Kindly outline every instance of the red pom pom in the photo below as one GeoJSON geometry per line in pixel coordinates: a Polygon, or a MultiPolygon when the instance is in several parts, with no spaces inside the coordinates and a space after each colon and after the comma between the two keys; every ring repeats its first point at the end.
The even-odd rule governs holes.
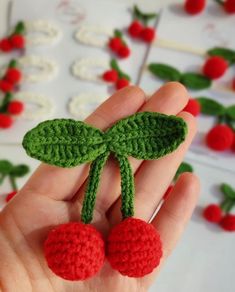
{"type": "Polygon", "coordinates": [[[170,194],[173,189],[174,186],[172,185],[170,185],[166,191],[163,197],[164,200],[167,200],[170,194]]]}
{"type": "Polygon", "coordinates": [[[12,43],[13,48],[18,49],[23,49],[25,46],[25,40],[23,36],[18,34],[13,35],[10,39],[11,45],[12,43]]]}
{"type": "Polygon", "coordinates": [[[148,43],[150,43],[154,40],[155,36],[155,30],[153,28],[149,27],[146,27],[142,30],[141,35],[142,40],[148,43]]]}
{"type": "Polygon", "coordinates": [[[123,275],[131,277],[142,277],[150,273],[159,265],[162,254],[162,244],[160,238],[160,236],[156,230],[152,225],[147,223],[142,220],[133,218],[127,218],[119,224],[114,227],[111,231],[108,237],[107,250],[107,258],[111,265],[113,269],[117,270],[123,275]]]}
{"type": "Polygon", "coordinates": [[[234,134],[232,129],[226,125],[218,125],[214,127],[208,132],[208,133],[206,137],[206,142],[208,147],[214,150],[219,151],[223,151],[228,149],[231,148],[232,144],[233,144],[234,134]]]}
{"type": "Polygon", "coordinates": [[[121,46],[121,47],[118,51],[118,56],[122,58],[127,58],[130,54],[130,49],[126,46],[121,46]]]}
{"type": "Polygon", "coordinates": [[[22,77],[22,75],[20,71],[21,70],[19,70],[15,68],[9,68],[6,73],[5,78],[8,81],[13,84],[15,84],[19,83],[22,77]]]}
{"type": "Polygon", "coordinates": [[[10,39],[5,38],[1,40],[0,43],[0,50],[2,50],[4,52],[8,52],[12,51],[12,46],[9,40],[10,39]]]}
{"type": "Polygon", "coordinates": [[[10,102],[7,109],[8,113],[12,114],[13,115],[18,115],[22,113],[24,109],[24,104],[20,101],[15,100],[11,102],[10,102]]]}
{"type": "Polygon", "coordinates": [[[189,99],[188,103],[187,104],[183,110],[184,111],[191,113],[194,116],[198,116],[200,113],[201,107],[199,102],[195,99],[189,99]]]}
{"type": "Polygon", "coordinates": [[[73,281],[78,280],[84,280],[93,276],[101,269],[104,262],[105,255],[104,242],[100,233],[91,225],[78,222],[72,222],[65,224],[59,225],[50,232],[44,244],[44,252],[49,268],[57,275],[64,279],[73,281]]]}
{"type": "Polygon", "coordinates": [[[13,86],[12,83],[8,82],[10,81],[4,80],[0,80],[0,90],[4,92],[4,93],[11,92],[13,90],[13,86]]]}
{"type": "Polygon", "coordinates": [[[228,64],[226,60],[219,56],[215,56],[208,58],[203,67],[203,71],[204,75],[211,79],[216,79],[222,77],[226,71],[228,67],[228,64]]]}
{"type": "Polygon", "coordinates": [[[221,226],[224,230],[232,232],[233,231],[235,231],[235,215],[234,215],[229,214],[225,215],[222,219],[220,223],[221,226]]]}
{"type": "Polygon", "coordinates": [[[17,193],[17,191],[12,191],[11,193],[7,194],[6,199],[5,197],[6,202],[9,202],[17,193]]]}
{"type": "Polygon", "coordinates": [[[114,52],[118,52],[119,50],[123,45],[122,40],[120,38],[116,37],[112,38],[111,38],[108,45],[110,49],[114,52]]]}
{"type": "Polygon", "coordinates": [[[212,204],[208,206],[204,209],[203,215],[206,220],[213,223],[217,223],[221,221],[222,215],[222,211],[220,207],[221,206],[219,206],[215,204],[212,204]]]}
{"type": "Polygon", "coordinates": [[[116,89],[118,89],[118,90],[123,88],[129,85],[129,80],[125,79],[126,78],[123,78],[119,79],[116,83],[116,89]]]}
{"type": "Polygon", "coordinates": [[[224,3],[224,8],[227,13],[231,14],[235,13],[235,0],[226,0],[224,3]]]}
{"type": "Polygon", "coordinates": [[[5,128],[10,128],[12,126],[13,122],[12,118],[10,116],[3,114],[0,113],[0,128],[7,129],[5,128]]]}
{"type": "Polygon", "coordinates": [[[128,31],[131,37],[136,38],[140,37],[141,33],[143,29],[143,27],[141,23],[139,21],[135,20],[135,22],[134,20],[128,28],[128,31]]]}
{"type": "Polygon", "coordinates": [[[103,77],[102,75],[103,80],[107,82],[111,82],[113,83],[117,81],[118,79],[118,73],[117,71],[113,69],[114,70],[111,70],[104,72],[103,77]]]}
{"type": "Polygon", "coordinates": [[[186,0],[184,6],[184,10],[189,14],[193,15],[201,13],[204,9],[206,4],[206,0],[186,0]]]}

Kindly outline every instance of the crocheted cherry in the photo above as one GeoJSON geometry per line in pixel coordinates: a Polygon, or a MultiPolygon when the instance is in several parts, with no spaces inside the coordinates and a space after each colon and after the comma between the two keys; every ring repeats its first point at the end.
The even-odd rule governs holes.
{"type": "Polygon", "coordinates": [[[200,113],[201,107],[199,102],[195,99],[189,99],[188,103],[187,104],[183,110],[184,111],[191,113],[194,116],[198,116],[200,113]]]}
{"type": "Polygon", "coordinates": [[[228,67],[228,65],[227,61],[223,58],[219,56],[212,56],[206,61],[203,67],[203,71],[204,75],[211,79],[217,79],[223,76],[226,71],[228,67]]]}
{"type": "Polygon", "coordinates": [[[17,193],[17,191],[12,191],[12,192],[7,194],[6,199],[5,197],[6,202],[9,202],[17,193]]]}
{"type": "Polygon", "coordinates": [[[225,215],[222,219],[220,223],[221,227],[225,230],[231,232],[235,231],[235,215],[230,214],[226,214],[228,215],[225,215]]]}
{"type": "Polygon", "coordinates": [[[13,49],[11,44],[8,38],[5,38],[1,40],[0,43],[0,50],[6,53],[12,51],[12,49],[13,49]]]}
{"type": "Polygon", "coordinates": [[[13,90],[13,86],[12,83],[8,82],[10,81],[4,80],[0,80],[0,90],[4,92],[4,93],[11,92],[13,90]]]}
{"type": "Polygon", "coordinates": [[[44,252],[49,268],[57,275],[64,279],[73,281],[78,280],[84,280],[93,276],[99,271],[103,264],[105,256],[104,247],[104,242],[100,233],[91,225],[78,222],[73,222],[65,224],[59,225],[50,232],[44,244],[44,252]]]}
{"type": "Polygon", "coordinates": [[[119,50],[123,45],[121,38],[117,37],[113,37],[115,38],[111,38],[108,45],[110,49],[114,52],[118,52],[119,50]]]}
{"type": "Polygon", "coordinates": [[[222,211],[220,207],[221,206],[219,206],[215,204],[212,204],[208,206],[204,209],[203,214],[204,218],[208,221],[213,223],[217,223],[221,221],[222,215],[222,211]]]}
{"type": "Polygon", "coordinates": [[[232,14],[235,13],[235,0],[225,0],[224,5],[223,5],[225,10],[228,14],[232,14]]]}
{"type": "Polygon", "coordinates": [[[5,79],[9,82],[13,84],[15,84],[19,83],[22,77],[21,71],[16,68],[9,68],[6,73],[5,75],[5,79]]]}
{"type": "Polygon", "coordinates": [[[122,45],[124,46],[121,46],[117,53],[119,57],[123,58],[127,58],[130,54],[130,50],[126,45],[122,45]]]}
{"type": "Polygon", "coordinates": [[[12,126],[13,122],[13,120],[9,115],[3,114],[0,113],[0,128],[5,129],[10,128],[12,126]]]}
{"type": "Polygon", "coordinates": [[[23,49],[25,46],[25,39],[22,35],[18,34],[13,35],[10,39],[10,42],[13,48],[16,49],[23,49]]]}
{"type": "Polygon", "coordinates": [[[136,38],[140,37],[141,33],[143,29],[143,26],[139,21],[135,20],[135,22],[134,20],[128,28],[128,32],[129,34],[132,38],[136,38]]]}
{"type": "Polygon", "coordinates": [[[108,82],[112,82],[113,83],[117,81],[118,79],[118,73],[117,71],[113,69],[114,70],[109,70],[105,72],[104,73],[102,77],[104,81],[108,82]]]}
{"type": "Polygon", "coordinates": [[[8,105],[7,109],[8,113],[12,114],[13,115],[18,115],[22,113],[24,109],[24,105],[21,101],[15,100],[13,101],[11,101],[8,105]]]}
{"type": "Polygon", "coordinates": [[[116,89],[118,89],[118,90],[123,88],[129,85],[129,80],[128,80],[124,78],[120,78],[116,83],[116,89]]]}
{"type": "Polygon", "coordinates": [[[188,14],[195,15],[201,13],[204,9],[206,4],[206,0],[186,0],[184,4],[184,9],[188,14]]]}
{"type": "Polygon", "coordinates": [[[211,129],[206,136],[206,142],[208,147],[214,150],[218,151],[222,151],[227,150],[232,147],[234,136],[233,130],[228,126],[226,125],[217,125],[211,129]]]}
{"type": "Polygon", "coordinates": [[[154,40],[155,36],[155,30],[153,28],[149,27],[146,27],[142,30],[141,35],[142,40],[146,42],[146,43],[150,43],[154,40]]]}

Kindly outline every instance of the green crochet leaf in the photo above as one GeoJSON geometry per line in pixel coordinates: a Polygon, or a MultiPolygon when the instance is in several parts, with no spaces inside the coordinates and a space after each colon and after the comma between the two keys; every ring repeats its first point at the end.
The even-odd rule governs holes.
{"type": "Polygon", "coordinates": [[[130,76],[125,73],[122,71],[121,70],[116,60],[115,59],[111,59],[110,64],[111,68],[117,71],[118,73],[118,77],[120,78],[124,78],[130,81],[131,81],[131,80],[130,76]]]}
{"type": "Polygon", "coordinates": [[[153,112],[141,112],[133,115],[118,122],[105,133],[107,143],[108,142],[110,151],[114,152],[119,155],[132,156],[138,159],[143,159],[147,160],[159,158],[175,150],[185,139],[187,131],[187,126],[183,119],[173,116],[169,116],[153,112]]]}
{"type": "Polygon", "coordinates": [[[155,13],[144,13],[139,9],[137,5],[134,5],[133,14],[134,19],[137,19],[142,22],[143,22],[146,26],[148,22],[156,17],[158,15],[155,13]]]}
{"type": "Polygon", "coordinates": [[[235,120],[235,105],[231,105],[233,106],[229,106],[226,110],[226,114],[230,119],[235,120]]]}
{"type": "Polygon", "coordinates": [[[230,49],[220,47],[217,47],[213,48],[208,51],[207,52],[208,55],[213,56],[218,56],[222,57],[226,60],[231,64],[235,62],[235,51],[230,49]]]}
{"type": "Polygon", "coordinates": [[[188,88],[194,90],[200,90],[209,88],[212,84],[212,81],[208,78],[207,77],[197,73],[189,72],[190,73],[186,73],[182,74],[180,81],[183,84],[188,88]]]}
{"type": "Polygon", "coordinates": [[[19,21],[16,26],[14,32],[14,34],[24,34],[26,29],[25,30],[25,25],[23,21],[19,21]]]}
{"type": "Polygon", "coordinates": [[[200,97],[196,99],[200,104],[201,108],[201,113],[206,115],[217,116],[223,115],[225,111],[225,107],[223,105],[216,101],[212,99],[205,97],[200,97]]]}
{"type": "Polygon", "coordinates": [[[227,199],[235,200],[235,190],[228,184],[225,183],[221,184],[220,188],[224,195],[227,199]]]}
{"type": "Polygon", "coordinates": [[[24,164],[19,164],[21,165],[14,166],[10,172],[10,175],[14,177],[22,177],[27,174],[30,170],[28,166],[24,164]]]}
{"type": "Polygon", "coordinates": [[[11,171],[13,167],[13,165],[10,161],[6,160],[0,160],[0,174],[4,175],[8,175],[11,171]]]}
{"type": "Polygon", "coordinates": [[[165,64],[157,63],[152,63],[148,65],[148,68],[151,73],[157,77],[163,80],[174,81],[179,81],[181,78],[181,73],[175,68],[171,66],[165,64]]]}
{"type": "Polygon", "coordinates": [[[190,163],[182,162],[177,170],[176,174],[175,175],[174,180],[176,181],[181,174],[185,172],[191,172],[191,173],[193,172],[193,168],[192,165],[188,164],[190,163]]]}
{"type": "Polygon", "coordinates": [[[104,142],[103,133],[99,130],[80,121],[76,121],[68,119],[54,119],[56,120],[46,121],[41,123],[26,134],[23,140],[23,146],[29,156],[50,164],[63,167],[73,167],[83,163],[92,161],[107,150],[107,146],[104,142]]]}

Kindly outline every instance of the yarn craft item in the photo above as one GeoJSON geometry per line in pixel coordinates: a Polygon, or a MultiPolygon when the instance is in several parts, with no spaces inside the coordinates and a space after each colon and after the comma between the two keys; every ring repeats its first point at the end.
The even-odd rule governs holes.
{"type": "Polygon", "coordinates": [[[206,4],[206,0],[185,0],[184,4],[184,8],[185,12],[191,15],[195,15],[199,14],[203,11],[204,11],[206,4]]]}
{"type": "Polygon", "coordinates": [[[227,14],[234,14],[235,12],[235,0],[213,0],[216,2],[222,7],[227,14]]]}
{"type": "Polygon", "coordinates": [[[131,53],[130,49],[124,39],[123,34],[121,31],[116,29],[115,31],[114,29],[114,35],[109,39],[108,46],[109,48],[113,53],[114,54],[120,58],[124,58],[122,59],[129,57],[131,53]]]}
{"type": "Polygon", "coordinates": [[[123,119],[104,132],[82,122],[68,119],[59,119],[43,122],[26,134],[23,140],[23,146],[29,156],[50,164],[62,167],[74,167],[83,163],[92,162],[86,188],[84,201],[81,213],[81,222],[74,222],[58,226],[50,232],[44,244],[44,252],[49,268],[57,275],[68,280],[84,280],[96,274],[103,266],[106,251],[106,256],[112,267],[124,275],[131,277],[141,277],[149,273],[159,264],[162,254],[162,246],[159,234],[152,225],[134,217],[134,179],[128,156],[132,156],[138,159],[150,160],[159,158],[175,150],[185,139],[187,132],[186,123],[180,118],[152,112],[141,112],[123,119]],[[119,162],[121,177],[121,192],[122,202],[121,209],[123,221],[112,229],[105,244],[101,234],[90,224],[93,218],[93,213],[96,195],[102,170],[111,152],[119,162]]]}

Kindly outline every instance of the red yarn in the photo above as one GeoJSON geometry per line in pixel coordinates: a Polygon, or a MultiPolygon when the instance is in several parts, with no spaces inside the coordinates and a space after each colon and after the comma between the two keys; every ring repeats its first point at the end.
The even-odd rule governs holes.
{"type": "Polygon", "coordinates": [[[208,132],[208,133],[206,137],[206,142],[208,147],[214,150],[219,151],[223,151],[228,149],[231,148],[232,144],[233,144],[234,134],[232,129],[226,125],[218,125],[214,127],[208,132]]]}
{"type": "Polygon", "coordinates": [[[4,52],[8,52],[12,51],[12,46],[10,42],[9,43],[9,39],[5,38],[1,40],[0,43],[0,50],[4,52]]]}
{"type": "Polygon", "coordinates": [[[12,191],[11,193],[7,194],[6,199],[5,197],[6,202],[9,202],[17,193],[17,191],[12,191]]]}
{"type": "Polygon", "coordinates": [[[235,13],[235,0],[226,0],[224,3],[224,8],[227,13],[231,14],[235,13]]]}
{"type": "Polygon", "coordinates": [[[226,215],[222,218],[222,219],[220,223],[221,227],[225,230],[231,232],[235,231],[235,215],[228,214],[226,215]]]}
{"type": "Polygon", "coordinates": [[[142,220],[134,218],[127,218],[119,224],[114,227],[111,231],[108,237],[107,246],[107,258],[111,265],[113,269],[117,270],[123,275],[131,277],[142,277],[150,273],[159,265],[162,254],[162,245],[159,234],[153,226],[153,225],[147,223],[142,220]]]}
{"type": "Polygon", "coordinates": [[[10,81],[4,80],[0,80],[0,90],[4,92],[4,93],[11,92],[13,90],[13,86],[12,83],[8,82],[10,81]]]}
{"type": "Polygon", "coordinates": [[[211,79],[217,79],[223,76],[225,73],[228,67],[228,64],[226,60],[219,56],[212,56],[206,61],[203,67],[203,71],[204,75],[211,79]]]}
{"type": "Polygon", "coordinates": [[[15,100],[11,102],[10,102],[7,109],[8,113],[12,114],[13,115],[18,115],[22,113],[24,109],[24,105],[21,101],[15,100]]]}
{"type": "Polygon", "coordinates": [[[174,186],[172,185],[170,185],[166,191],[163,197],[164,200],[167,200],[170,194],[173,189],[174,186]]]}
{"type": "Polygon", "coordinates": [[[131,51],[130,50],[127,46],[124,45],[122,46],[121,47],[118,51],[118,53],[117,51],[119,57],[123,58],[127,58],[130,54],[131,51]]]}
{"type": "Polygon", "coordinates": [[[141,33],[143,29],[143,27],[141,23],[139,21],[135,20],[135,22],[134,20],[128,28],[129,35],[133,38],[136,38],[140,37],[141,33]]]}
{"type": "Polygon", "coordinates": [[[13,35],[10,39],[11,45],[12,43],[13,48],[18,49],[23,49],[25,46],[25,39],[22,35],[18,34],[13,35]]]}
{"type": "Polygon", "coordinates": [[[123,45],[122,40],[118,37],[113,37],[115,38],[111,38],[108,45],[110,49],[114,52],[118,52],[119,50],[123,45]]]}
{"type": "Polygon", "coordinates": [[[212,204],[208,206],[204,209],[203,215],[206,220],[213,223],[217,223],[221,221],[222,215],[222,211],[220,207],[221,206],[219,206],[215,204],[212,204]]]}
{"type": "Polygon", "coordinates": [[[155,30],[153,28],[149,27],[146,27],[142,30],[141,35],[142,40],[148,43],[150,43],[154,40],[155,36],[155,30]]]}
{"type": "Polygon", "coordinates": [[[194,116],[198,116],[200,113],[201,107],[199,102],[195,99],[189,99],[188,103],[187,104],[183,110],[184,111],[191,113],[194,116]]]}
{"type": "Polygon", "coordinates": [[[186,0],[184,4],[184,10],[189,14],[193,15],[201,13],[204,9],[206,5],[206,0],[186,0]]]}
{"type": "Polygon", "coordinates": [[[13,123],[13,119],[9,116],[5,114],[0,113],[0,128],[6,129],[11,127],[13,123]]]}
{"type": "Polygon", "coordinates": [[[102,75],[103,80],[107,82],[111,82],[113,83],[117,81],[118,79],[118,73],[117,71],[113,69],[114,70],[111,70],[104,72],[103,77],[102,75]]]}
{"type": "Polygon", "coordinates": [[[101,269],[104,262],[105,255],[104,242],[100,233],[91,225],[78,222],[73,222],[65,224],[59,225],[50,232],[44,244],[44,252],[49,268],[57,275],[64,279],[73,281],[84,280],[93,276],[101,269]]]}
{"type": "Polygon", "coordinates": [[[126,78],[123,78],[119,79],[116,83],[116,89],[118,89],[118,90],[123,88],[129,85],[129,80],[125,79],[126,78]]]}
{"type": "Polygon", "coordinates": [[[8,81],[13,84],[15,84],[19,83],[22,77],[21,71],[15,68],[9,68],[6,73],[5,78],[8,81]]]}

